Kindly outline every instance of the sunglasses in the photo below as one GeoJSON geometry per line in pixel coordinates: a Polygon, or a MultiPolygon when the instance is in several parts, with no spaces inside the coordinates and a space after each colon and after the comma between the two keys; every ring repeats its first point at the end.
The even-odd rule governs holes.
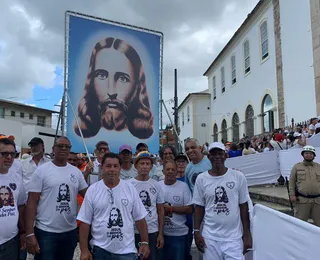
{"type": "Polygon", "coordinates": [[[19,153],[13,152],[0,152],[1,157],[8,158],[9,154],[11,158],[17,157],[15,156],[19,153]]]}
{"type": "Polygon", "coordinates": [[[63,144],[56,144],[55,147],[57,147],[59,149],[63,149],[63,148],[67,149],[71,149],[72,146],[71,145],[63,144]]]}

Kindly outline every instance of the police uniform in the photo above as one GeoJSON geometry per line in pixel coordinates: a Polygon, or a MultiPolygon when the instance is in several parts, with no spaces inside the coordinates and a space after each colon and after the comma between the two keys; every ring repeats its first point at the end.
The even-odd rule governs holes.
{"type": "Polygon", "coordinates": [[[296,217],[302,220],[307,221],[311,215],[314,222],[318,226],[320,226],[320,164],[312,161],[312,162],[303,161],[295,165],[294,166],[291,171],[290,182],[290,196],[296,196],[297,200],[295,206],[295,217],[296,217]]]}

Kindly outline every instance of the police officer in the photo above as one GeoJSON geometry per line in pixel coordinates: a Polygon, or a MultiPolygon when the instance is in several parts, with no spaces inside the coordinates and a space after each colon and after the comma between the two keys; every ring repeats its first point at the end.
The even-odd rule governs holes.
{"type": "Polygon", "coordinates": [[[304,158],[303,162],[298,163],[293,167],[291,171],[290,182],[290,199],[295,205],[295,217],[305,221],[311,216],[316,226],[320,226],[320,164],[313,161],[316,155],[316,151],[314,147],[308,145],[303,147],[301,154],[304,158]]]}

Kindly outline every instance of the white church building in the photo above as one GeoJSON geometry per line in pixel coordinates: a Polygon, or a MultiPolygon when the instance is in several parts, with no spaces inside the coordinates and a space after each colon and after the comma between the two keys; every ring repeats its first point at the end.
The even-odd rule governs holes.
{"type": "Polygon", "coordinates": [[[207,112],[211,115],[207,141],[237,141],[244,136],[251,136],[271,131],[272,129],[291,125],[292,118],[295,123],[307,120],[319,114],[320,110],[320,8],[320,0],[261,0],[217,56],[204,74],[208,80],[208,92],[210,96],[210,108],[207,112]]]}

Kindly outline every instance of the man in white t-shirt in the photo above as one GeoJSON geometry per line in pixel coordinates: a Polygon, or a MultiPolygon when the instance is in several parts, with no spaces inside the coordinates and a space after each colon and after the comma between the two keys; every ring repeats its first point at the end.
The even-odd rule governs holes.
{"type": "Polygon", "coordinates": [[[242,173],[236,170],[226,168],[224,164],[226,159],[225,147],[222,143],[214,142],[209,147],[209,157],[213,168],[197,177],[193,195],[193,202],[195,205],[194,228],[194,235],[196,244],[199,251],[203,252],[203,260],[222,260],[226,259],[231,260],[244,260],[244,255],[252,246],[252,240],[250,230],[250,224],[248,204],[249,200],[249,195],[246,178],[242,173]],[[203,221],[203,226],[202,235],[200,232],[200,226],[203,221]]]}
{"type": "Polygon", "coordinates": [[[186,184],[190,187],[191,193],[193,193],[194,186],[197,178],[199,174],[208,170],[211,168],[211,164],[209,160],[206,156],[202,154],[202,148],[199,143],[197,139],[193,138],[192,138],[185,140],[185,148],[186,154],[188,157],[190,161],[185,171],[185,180],[186,184]]]}
{"type": "Polygon", "coordinates": [[[132,162],[132,147],[129,145],[125,145],[127,144],[123,145],[119,148],[119,156],[122,161],[121,169],[120,174],[120,179],[126,180],[129,179],[133,178],[137,176],[137,171],[135,167],[132,162]]]}
{"type": "Polygon", "coordinates": [[[165,177],[164,181],[159,182],[164,194],[165,206],[164,240],[165,242],[162,252],[162,259],[182,260],[186,259],[185,253],[186,241],[188,232],[188,228],[186,224],[186,214],[192,214],[192,200],[191,193],[187,185],[183,182],[176,180],[177,168],[175,161],[168,161],[163,166],[163,170],[165,177]]]}
{"type": "MultiPolygon", "coordinates": [[[[136,157],[134,163],[136,168],[138,172],[138,176],[129,180],[128,181],[136,188],[140,198],[148,213],[146,217],[146,221],[148,226],[148,233],[150,253],[149,260],[161,260],[160,250],[163,246],[164,242],[163,234],[164,218],[164,207],[163,209],[164,199],[162,189],[157,181],[149,177],[149,173],[152,168],[153,164],[153,159],[152,155],[148,152],[140,152],[136,157]]],[[[137,248],[138,243],[141,242],[140,237],[136,229],[135,240],[137,248]]]]}
{"type": "Polygon", "coordinates": [[[8,260],[19,259],[19,246],[22,251],[25,247],[25,238],[24,215],[24,207],[26,199],[26,194],[23,185],[22,176],[13,171],[11,167],[13,163],[16,153],[15,143],[11,140],[7,138],[2,138],[0,141],[0,260],[8,260]],[[20,239],[20,245],[18,244],[20,239]]]}
{"type": "Polygon", "coordinates": [[[119,156],[113,153],[106,153],[103,159],[101,167],[104,178],[89,187],[77,218],[81,222],[80,227],[80,238],[81,260],[101,259],[128,260],[133,260],[137,259],[134,237],[134,223],[141,237],[140,247],[138,253],[141,259],[147,259],[150,252],[148,244],[148,228],[145,218],[148,214],[138,195],[137,191],[130,183],[119,178],[120,174],[121,165],[119,156]],[[90,244],[92,248],[92,255],[88,249],[88,236],[90,228],[92,237],[90,244]]]}
{"type": "Polygon", "coordinates": [[[53,147],[54,159],[50,162],[38,167],[32,177],[29,188],[28,199],[26,210],[26,228],[27,246],[28,252],[35,255],[35,260],[61,259],[68,260],[72,260],[77,243],[77,228],[76,219],[78,208],[77,193],[84,197],[88,185],[85,180],[81,171],[67,162],[71,147],[69,139],[65,137],[58,137],[53,147]]]}
{"type": "Polygon", "coordinates": [[[105,141],[100,141],[96,144],[95,151],[96,159],[93,163],[93,168],[90,174],[89,173],[88,184],[90,185],[98,181],[102,178],[101,173],[101,163],[103,158],[106,153],[110,152],[109,146],[107,142],[105,141]]]}

